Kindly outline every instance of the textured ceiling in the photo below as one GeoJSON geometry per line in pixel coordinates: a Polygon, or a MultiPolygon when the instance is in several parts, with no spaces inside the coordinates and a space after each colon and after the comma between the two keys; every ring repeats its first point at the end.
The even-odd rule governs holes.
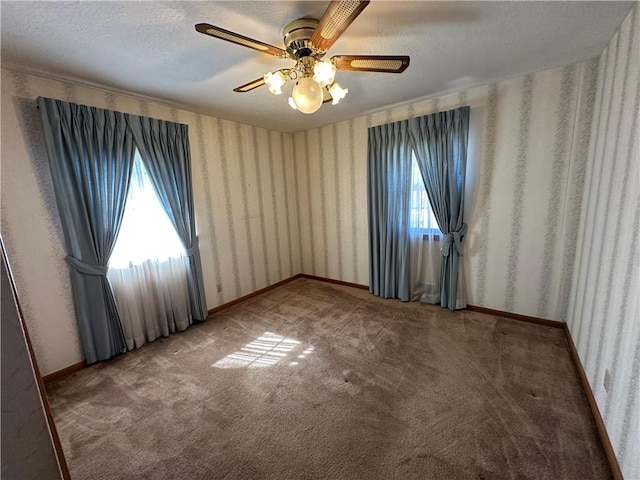
{"type": "Polygon", "coordinates": [[[402,75],[339,71],[336,80],[350,92],[338,106],[327,104],[310,116],[291,110],[286,101],[291,85],[278,98],[263,87],[248,93],[234,93],[231,89],[261,76],[265,72],[290,66],[293,62],[279,59],[194,32],[194,23],[207,22],[282,48],[281,29],[286,23],[302,16],[320,18],[329,2],[292,1],[288,2],[144,2],[5,2],[1,3],[1,66],[124,91],[221,118],[292,132],[351,118],[392,105],[598,56],[634,2],[428,2],[372,1],[330,50],[328,54],[370,54],[411,55],[411,65],[402,75]]]}

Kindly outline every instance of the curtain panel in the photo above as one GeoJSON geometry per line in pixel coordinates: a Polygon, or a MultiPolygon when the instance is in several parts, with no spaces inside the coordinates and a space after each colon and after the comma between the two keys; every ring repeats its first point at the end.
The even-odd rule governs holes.
{"type": "Polygon", "coordinates": [[[452,310],[466,308],[466,301],[463,270],[460,264],[460,258],[463,254],[463,239],[467,229],[464,219],[464,196],[470,108],[466,106],[453,110],[431,114],[409,120],[409,136],[423,179],[430,202],[440,229],[444,235],[440,281],[440,305],[452,310]]]}
{"type": "Polygon", "coordinates": [[[50,169],[65,241],[77,321],[86,363],[104,360],[126,351],[127,345],[121,320],[111,287],[107,278],[108,265],[121,225],[137,147],[148,171],[164,209],[176,230],[186,251],[189,271],[187,282],[192,315],[196,320],[205,320],[207,311],[203,285],[201,263],[195,227],[188,134],[187,126],[48,98],[39,97],[36,102],[40,110],[50,169]]]}
{"type": "Polygon", "coordinates": [[[368,128],[368,200],[370,293],[386,298],[398,298],[404,301],[420,299],[424,301],[439,301],[441,306],[454,310],[466,307],[464,279],[459,257],[463,254],[462,243],[467,228],[463,217],[465,180],[469,119],[469,106],[458,109],[368,128]],[[425,262],[433,262],[431,243],[426,249],[420,226],[411,217],[411,167],[415,156],[430,203],[442,234],[439,276],[431,273],[425,262]],[[439,278],[437,287],[426,278],[439,278]]]}
{"type": "Polygon", "coordinates": [[[42,117],[45,141],[57,204],[65,240],[75,308],[81,342],[87,364],[106,359],[127,350],[121,322],[110,285],[106,276],[108,262],[116,240],[122,219],[134,159],[135,147],[132,133],[127,127],[125,114],[46,98],[38,98],[37,102],[42,117]]]}
{"type": "Polygon", "coordinates": [[[185,249],[189,267],[188,282],[191,311],[194,319],[202,321],[206,318],[208,313],[204,289],[204,284],[198,240],[196,234],[191,169],[190,150],[187,125],[128,114],[127,120],[142,160],[148,171],[153,185],[167,215],[176,229],[185,249]]]}
{"type": "Polygon", "coordinates": [[[187,329],[192,324],[188,289],[186,256],[161,260],[148,260],[140,264],[134,264],[126,268],[110,268],[108,274],[121,315],[123,329],[128,351],[137,348],[162,336],[166,337],[171,333],[187,329]]]}
{"type": "Polygon", "coordinates": [[[409,260],[410,213],[411,151],[407,120],[368,128],[368,195],[370,292],[384,298],[399,298],[404,301],[411,300],[411,270],[409,260]]]}
{"type": "Polygon", "coordinates": [[[426,217],[425,212],[432,210],[423,182],[421,173],[413,154],[412,157],[412,179],[410,188],[412,192],[409,234],[409,257],[411,273],[410,281],[411,291],[411,301],[418,300],[424,303],[433,304],[440,304],[441,247],[444,235],[439,231],[435,218],[431,222],[431,216],[426,217]]]}

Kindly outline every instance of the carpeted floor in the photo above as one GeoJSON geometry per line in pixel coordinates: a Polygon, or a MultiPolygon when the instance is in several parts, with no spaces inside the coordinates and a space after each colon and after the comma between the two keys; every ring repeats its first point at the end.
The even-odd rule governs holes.
{"type": "Polygon", "coordinates": [[[110,361],[86,369],[50,385],[50,399],[73,479],[466,479],[605,479],[610,474],[589,408],[571,361],[563,330],[468,312],[451,312],[437,307],[376,298],[365,291],[306,279],[299,279],[212,316],[208,321],[110,361]]]}

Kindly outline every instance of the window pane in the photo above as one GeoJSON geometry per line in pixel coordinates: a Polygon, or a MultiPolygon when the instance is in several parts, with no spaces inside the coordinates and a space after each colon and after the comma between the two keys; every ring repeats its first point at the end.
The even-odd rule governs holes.
{"type": "Polygon", "coordinates": [[[174,228],[166,214],[154,189],[145,166],[142,162],[140,156],[136,152],[131,182],[122,223],[117,241],[109,263],[110,268],[126,268],[132,265],[141,264],[147,260],[162,260],[183,255],[184,251],[182,244],[174,228]]]}
{"type": "Polygon", "coordinates": [[[411,216],[410,220],[412,226],[422,228],[427,233],[441,234],[427,194],[419,167],[415,156],[412,156],[411,205],[411,216]]]}

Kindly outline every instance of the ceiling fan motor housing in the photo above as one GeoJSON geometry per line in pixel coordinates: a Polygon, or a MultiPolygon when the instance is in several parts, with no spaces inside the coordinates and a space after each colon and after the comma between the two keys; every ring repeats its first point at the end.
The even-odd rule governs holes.
{"type": "Polygon", "coordinates": [[[310,18],[302,18],[293,21],[286,25],[283,30],[283,40],[287,52],[295,58],[299,59],[308,56],[316,56],[317,52],[310,45],[309,41],[319,23],[318,20],[310,18]]]}

